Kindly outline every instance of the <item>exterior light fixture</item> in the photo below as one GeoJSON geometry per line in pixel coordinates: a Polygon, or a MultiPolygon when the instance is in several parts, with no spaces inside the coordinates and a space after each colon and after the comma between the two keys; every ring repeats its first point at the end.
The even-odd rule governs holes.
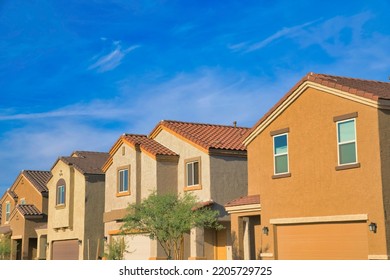
{"type": "Polygon", "coordinates": [[[82,244],[82,240],[78,240],[78,244],[81,245],[82,244]]]}
{"type": "Polygon", "coordinates": [[[377,224],[372,222],[367,226],[369,227],[369,231],[374,232],[372,233],[376,233],[377,229],[377,224]]]}
{"type": "Polygon", "coordinates": [[[103,239],[106,243],[108,239],[107,236],[104,236],[103,239]]]}
{"type": "Polygon", "coordinates": [[[268,227],[264,227],[263,226],[262,231],[264,235],[268,235],[269,232],[269,228],[268,227]]]}

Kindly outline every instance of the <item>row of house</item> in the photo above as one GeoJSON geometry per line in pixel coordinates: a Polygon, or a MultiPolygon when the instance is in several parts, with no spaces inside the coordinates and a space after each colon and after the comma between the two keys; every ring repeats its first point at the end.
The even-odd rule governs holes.
{"type": "MultiPolygon", "coordinates": [[[[158,194],[192,192],[208,207],[219,211],[219,220],[225,227],[219,231],[194,227],[185,237],[184,259],[390,259],[390,83],[311,73],[305,76],[267,113],[252,128],[173,121],[160,121],[148,135],[124,134],[115,142],[108,153],[76,151],[69,156],[60,157],[49,171],[22,171],[0,200],[0,234],[10,234],[12,242],[12,259],[98,259],[102,257],[105,246],[122,235],[120,230],[128,204],[139,202],[153,192],[158,194]]],[[[125,259],[164,259],[165,255],[157,242],[140,233],[124,236],[127,247],[125,259]]]]}

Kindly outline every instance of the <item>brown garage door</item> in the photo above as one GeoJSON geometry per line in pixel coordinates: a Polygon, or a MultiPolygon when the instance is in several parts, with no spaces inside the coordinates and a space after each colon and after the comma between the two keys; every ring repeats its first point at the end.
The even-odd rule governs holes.
{"type": "Polygon", "coordinates": [[[77,238],[76,240],[71,240],[55,241],[53,242],[52,251],[52,259],[55,260],[78,260],[79,252],[79,246],[77,238]]]}
{"type": "Polygon", "coordinates": [[[313,259],[324,260],[329,259],[333,260],[340,259],[368,259],[368,247],[367,234],[368,230],[365,222],[345,222],[343,223],[328,223],[289,225],[279,225],[276,227],[277,241],[277,259],[297,259],[308,260],[313,259]]]}

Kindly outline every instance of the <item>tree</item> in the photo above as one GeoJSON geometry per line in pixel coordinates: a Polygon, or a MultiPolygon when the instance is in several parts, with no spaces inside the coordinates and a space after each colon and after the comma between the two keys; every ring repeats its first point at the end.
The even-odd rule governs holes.
{"type": "Polygon", "coordinates": [[[195,196],[187,192],[183,195],[171,194],[158,195],[153,193],[139,204],[133,204],[129,205],[127,214],[124,219],[124,224],[121,229],[127,233],[144,233],[148,235],[150,239],[158,241],[166,254],[168,259],[182,259],[184,234],[189,232],[193,228],[198,227],[213,228],[218,230],[224,228],[217,221],[218,211],[212,210],[208,207],[202,207],[200,203],[195,196]]]}
{"type": "Polygon", "coordinates": [[[106,257],[108,260],[123,260],[124,255],[127,250],[126,251],[127,245],[123,236],[121,236],[117,238],[113,238],[107,246],[107,250],[106,257]]]}
{"type": "Polygon", "coordinates": [[[0,260],[3,260],[10,259],[11,247],[11,243],[10,236],[8,235],[0,235],[0,260]]]}

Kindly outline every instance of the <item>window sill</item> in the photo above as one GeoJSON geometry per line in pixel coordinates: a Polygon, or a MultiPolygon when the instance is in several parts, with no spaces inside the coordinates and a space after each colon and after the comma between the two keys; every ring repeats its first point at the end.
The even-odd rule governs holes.
{"type": "Polygon", "coordinates": [[[277,179],[291,177],[291,173],[283,173],[285,174],[280,174],[274,175],[273,174],[272,179],[277,179]]]}
{"type": "Polygon", "coordinates": [[[66,205],[64,204],[59,204],[54,207],[57,209],[62,209],[66,208],[66,205]]]}
{"type": "Polygon", "coordinates": [[[191,191],[198,190],[202,190],[202,185],[196,185],[192,186],[186,186],[184,187],[184,191],[191,191]]]}
{"type": "Polygon", "coordinates": [[[360,163],[355,163],[353,164],[349,164],[337,166],[335,168],[336,171],[345,170],[349,169],[360,168],[360,163]]]}
{"type": "Polygon", "coordinates": [[[116,193],[116,197],[118,197],[129,196],[130,194],[130,192],[119,192],[121,193],[116,193]]]}

